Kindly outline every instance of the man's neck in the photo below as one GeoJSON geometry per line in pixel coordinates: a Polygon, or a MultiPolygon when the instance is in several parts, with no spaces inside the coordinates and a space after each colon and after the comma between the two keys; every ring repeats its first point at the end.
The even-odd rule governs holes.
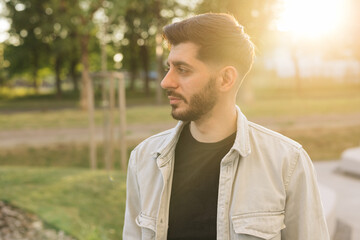
{"type": "Polygon", "coordinates": [[[221,141],[235,132],[237,127],[236,125],[237,119],[237,113],[235,105],[224,107],[216,106],[210,114],[196,121],[192,121],[190,124],[190,130],[192,135],[197,141],[202,142],[208,142],[208,143],[221,141]]]}

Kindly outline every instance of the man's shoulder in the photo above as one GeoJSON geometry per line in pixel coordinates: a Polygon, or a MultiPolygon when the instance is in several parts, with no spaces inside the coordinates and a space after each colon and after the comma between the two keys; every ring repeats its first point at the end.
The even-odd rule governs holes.
{"type": "Polygon", "coordinates": [[[300,156],[306,155],[302,145],[295,141],[279,133],[254,123],[249,122],[249,138],[250,142],[251,152],[250,158],[254,160],[253,162],[262,166],[264,166],[264,171],[275,171],[274,175],[275,174],[281,173],[282,179],[287,183],[295,167],[299,161],[307,161],[307,157],[303,158],[300,156]],[[269,165],[272,166],[269,169],[269,165]]]}
{"type": "Polygon", "coordinates": [[[251,134],[255,137],[261,137],[261,139],[264,140],[264,144],[265,143],[284,146],[294,149],[301,149],[302,145],[294,140],[281,134],[281,133],[271,130],[265,127],[249,121],[249,126],[250,134],[251,134]]]}

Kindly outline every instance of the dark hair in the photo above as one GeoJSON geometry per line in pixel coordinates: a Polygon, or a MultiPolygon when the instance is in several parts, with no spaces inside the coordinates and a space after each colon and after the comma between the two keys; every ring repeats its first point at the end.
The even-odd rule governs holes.
{"type": "Polygon", "coordinates": [[[199,46],[198,59],[207,62],[231,64],[245,75],[250,69],[252,65],[254,57],[254,45],[250,40],[249,36],[244,31],[243,26],[240,25],[234,17],[228,14],[220,13],[208,13],[199,15],[168,25],[163,28],[163,36],[171,49],[171,45],[176,45],[187,42],[191,42],[199,46]]]}

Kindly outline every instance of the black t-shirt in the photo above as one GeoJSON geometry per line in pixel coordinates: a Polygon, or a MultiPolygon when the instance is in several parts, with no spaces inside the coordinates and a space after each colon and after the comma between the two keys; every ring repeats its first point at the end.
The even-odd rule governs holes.
{"type": "Polygon", "coordinates": [[[235,139],[236,133],[219,142],[213,143],[205,143],[199,142],[192,137],[188,123],[183,129],[176,147],[175,156],[174,173],[171,194],[169,216],[169,221],[168,240],[172,240],[191,239],[195,240],[206,239],[216,239],[216,225],[217,211],[218,189],[220,169],[220,163],[222,159],[231,148],[235,139]]]}

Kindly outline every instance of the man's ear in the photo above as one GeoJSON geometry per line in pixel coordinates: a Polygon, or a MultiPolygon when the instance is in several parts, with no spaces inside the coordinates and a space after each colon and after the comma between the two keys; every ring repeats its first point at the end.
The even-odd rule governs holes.
{"type": "Polygon", "coordinates": [[[224,92],[228,91],[232,89],[236,83],[238,75],[238,73],[235,67],[231,66],[224,66],[220,71],[219,78],[220,76],[220,91],[224,91],[224,92]]]}

